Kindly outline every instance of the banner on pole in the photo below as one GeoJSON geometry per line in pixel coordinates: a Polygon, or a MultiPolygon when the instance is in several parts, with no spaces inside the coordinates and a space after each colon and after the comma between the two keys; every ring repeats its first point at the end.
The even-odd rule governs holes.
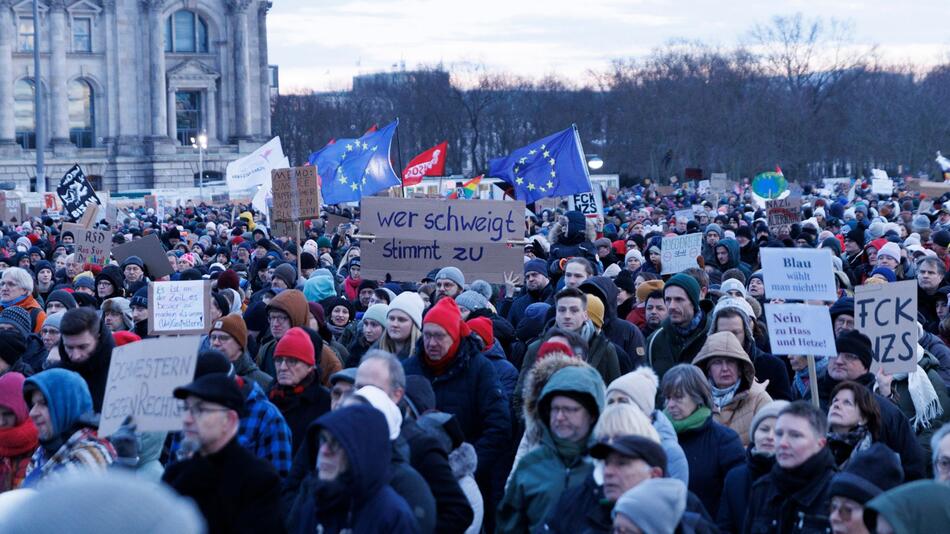
{"type": "Polygon", "coordinates": [[[101,205],[102,203],[79,165],[75,164],[70,170],[65,173],[56,189],[58,195],[62,201],[63,205],[68,217],[74,221],[80,219],[85,212],[87,203],[92,202],[101,205]]]}

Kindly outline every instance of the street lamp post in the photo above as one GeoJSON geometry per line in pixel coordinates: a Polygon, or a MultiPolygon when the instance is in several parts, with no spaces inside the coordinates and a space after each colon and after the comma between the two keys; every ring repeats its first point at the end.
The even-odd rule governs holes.
{"type": "Polygon", "coordinates": [[[44,116],[42,93],[40,56],[41,30],[39,15],[39,0],[34,0],[32,5],[33,13],[33,33],[34,91],[34,124],[36,159],[36,192],[41,193],[46,193],[45,162],[45,139],[44,116]]]}
{"type": "Polygon", "coordinates": [[[604,162],[598,155],[594,154],[590,154],[588,157],[588,163],[587,161],[588,167],[592,170],[598,170],[602,168],[604,164],[604,162]]]}
{"type": "Polygon", "coordinates": [[[208,136],[202,132],[195,138],[191,137],[192,147],[198,150],[199,158],[199,179],[200,201],[204,202],[203,187],[203,154],[207,147],[208,136]]]}

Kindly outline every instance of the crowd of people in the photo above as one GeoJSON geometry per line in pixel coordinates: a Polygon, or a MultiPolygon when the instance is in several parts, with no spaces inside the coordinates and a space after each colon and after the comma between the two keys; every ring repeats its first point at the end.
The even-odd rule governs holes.
{"type": "Polygon", "coordinates": [[[201,203],[165,209],[164,219],[140,206],[109,222],[115,246],[153,234],[160,238],[173,274],[154,277],[155,266],[136,256],[102,266],[87,263],[74,249],[75,237],[49,217],[3,222],[0,286],[0,532],[45,532],[95,521],[119,531],[191,532],[602,533],[918,533],[950,530],[950,195],[929,200],[902,191],[880,197],[861,184],[854,195],[803,188],[802,221],[778,233],[748,189],[701,195],[687,185],[663,195],[654,187],[625,188],[607,198],[600,219],[561,207],[526,213],[523,271],[504,274],[504,284],[475,280],[456,265],[435,266],[416,281],[362,278],[358,207],[338,212],[352,222],[332,227],[325,217],[305,222],[301,238],[273,235],[260,213],[201,203]],[[211,280],[211,330],[202,336],[193,381],[174,390],[183,420],[180,432],[140,432],[133,417],[108,437],[97,432],[113,351],[148,338],[149,286],[172,280],[211,280]],[[816,358],[813,376],[806,356],[773,356],[763,309],[773,299],[765,293],[759,251],[767,247],[824,249],[831,256],[838,300],[828,302],[837,356],[816,358]],[[871,372],[876,347],[855,327],[854,287],[916,279],[919,338],[916,369],[907,373],[871,372]],[[695,266],[676,273],[663,273],[662,237],[700,232],[703,246],[695,266]],[[89,499],[68,499],[62,491],[102,496],[88,515],[89,499]]]}

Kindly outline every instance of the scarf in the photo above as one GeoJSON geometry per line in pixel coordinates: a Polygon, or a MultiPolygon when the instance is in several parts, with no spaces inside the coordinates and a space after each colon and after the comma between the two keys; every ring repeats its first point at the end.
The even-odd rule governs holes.
{"type": "Polygon", "coordinates": [[[817,453],[794,468],[786,469],[776,463],[772,469],[771,474],[780,494],[787,499],[810,484],[820,479],[825,472],[835,469],[834,458],[828,447],[824,447],[817,453]]]}
{"type": "Polygon", "coordinates": [[[422,352],[427,366],[435,376],[440,376],[445,373],[454,362],[458,354],[458,349],[459,343],[457,340],[450,349],[448,353],[438,360],[432,360],[424,350],[422,352]]]}
{"type": "Polygon", "coordinates": [[[561,458],[564,464],[569,467],[574,464],[579,457],[583,455],[587,448],[587,438],[575,442],[571,440],[557,437],[549,430],[557,455],[561,458]]]}
{"type": "Polygon", "coordinates": [[[719,410],[730,403],[738,389],[742,381],[740,378],[733,386],[722,389],[716,387],[710,379],[710,385],[713,396],[713,400],[719,410]]]}
{"type": "Polygon", "coordinates": [[[31,419],[27,418],[20,424],[16,426],[7,428],[0,428],[0,457],[7,458],[19,456],[35,451],[39,443],[37,429],[31,419]]]}
{"type": "Polygon", "coordinates": [[[274,385],[268,394],[269,399],[280,408],[301,395],[315,381],[316,372],[312,371],[302,379],[300,383],[294,386],[286,386],[278,384],[275,379],[274,385]]]}
{"type": "Polygon", "coordinates": [[[870,433],[865,425],[860,425],[845,433],[829,432],[827,438],[827,447],[831,452],[837,465],[842,466],[855,454],[870,447],[872,441],[870,433]]]}
{"type": "MultiPolygon", "coordinates": [[[[809,391],[810,385],[808,369],[806,368],[799,371],[796,371],[793,382],[793,386],[801,398],[805,398],[809,391]]],[[[830,360],[826,357],[815,357],[816,371],[816,376],[820,376],[825,373],[830,360]]]]}
{"type": "Polygon", "coordinates": [[[334,340],[338,340],[345,330],[346,326],[338,326],[332,323],[332,321],[326,321],[326,326],[330,331],[332,335],[334,340]]]}
{"type": "Polygon", "coordinates": [[[14,299],[5,301],[0,301],[0,306],[6,308],[14,306],[24,301],[30,295],[26,294],[14,299]]]}
{"type": "Polygon", "coordinates": [[[679,434],[685,431],[697,429],[703,426],[712,413],[710,408],[703,406],[695,410],[692,414],[681,420],[676,420],[671,416],[667,410],[664,410],[664,414],[668,416],[672,423],[674,429],[677,434],[679,434]]]}
{"type": "MultiPolygon", "coordinates": [[[[944,411],[933,385],[923,368],[918,365],[913,372],[906,375],[908,390],[915,412],[910,421],[914,429],[918,433],[924,429],[929,429],[933,421],[942,415],[944,411]]],[[[904,379],[904,373],[894,375],[894,383],[904,379]]],[[[918,344],[918,352],[923,351],[918,344]]],[[[920,360],[921,354],[917,355],[920,360]]]]}
{"type": "Polygon", "coordinates": [[[687,337],[698,328],[704,317],[704,313],[701,309],[697,309],[697,311],[690,323],[685,328],[670,324],[676,333],[683,337],[687,337]]]}

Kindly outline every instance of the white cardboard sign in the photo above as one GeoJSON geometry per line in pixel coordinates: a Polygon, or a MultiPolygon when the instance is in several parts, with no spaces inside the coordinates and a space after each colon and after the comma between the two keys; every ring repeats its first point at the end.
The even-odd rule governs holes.
{"type": "Polygon", "coordinates": [[[916,279],[886,284],[859,285],[855,289],[855,328],[866,335],[871,339],[874,356],[870,371],[875,373],[880,366],[888,374],[909,372],[915,370],[917,363],[917,354],[916,349],[919,333],[917,325],[917,284],[916,279]]]}
{"type": "Polygon", "coordinates": [[[194,280],[192,281],[172,281],[154,282],[149,284],[149,301],[148,330],[151,335],[188,334],[201,334],[209,331],[211,324],[210,309],[211,295],[210,280],[194,280]]]}
{"type": "Polygon", "coordinates": [[[765,312],[772,353],[776,355],[799,355],[836,356],[835,339],[829,309],[822,305],[794,304],[774,304],[766,303],[765,312]]]}
{"type": "Polygon", "coordinates": [[[835,301],[837,297],[831,253],[824,249],[784,248],[760,248],[765,294],[766,299],[780,299],[800,301],[816,300],[827,301],[835,301]]]}
{"type": "Polygon", "coordinates": [[[663,237],[661,245],[661,252],[662,274],[673,274],[681,272],[687,268],[698,267],[696,259],[702,252],[702,242],[703,234],[699,233],[694,233],[681,236],[667,237],[663,237]]]}
{"type": "Polygon", "coordinates": [[[99,426],[99,436],[109,436],[118,428],[127,416],[132,415],[138,431],[143,432],[181,430],[182,418],[178,401],[172,394],[175,388],[192,382],[197,360],[197,353],[201,340],[200,336],[183,336],[179,337],[151,338],[117,347],[113,350],[99,426]]]}

